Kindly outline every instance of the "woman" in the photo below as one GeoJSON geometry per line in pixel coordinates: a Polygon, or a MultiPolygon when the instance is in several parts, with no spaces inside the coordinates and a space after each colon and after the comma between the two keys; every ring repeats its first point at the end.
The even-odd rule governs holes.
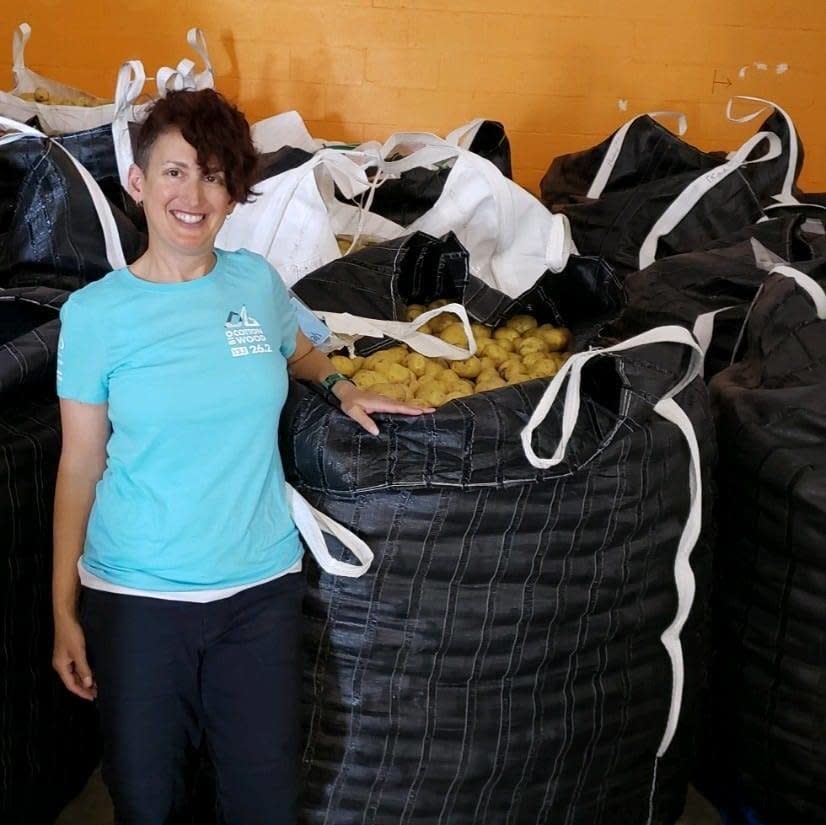
{"type": "Polygon", "coordinates": [[[277,446],[277,423],[287,393],[288,375],[325,385],[339,399],[342,411],[375,436],[378,432],[370,412],[421,414],[422,410],[359,391],[301,334],[283,282],[262,258],[244,251],[229,253],[213,249],[215,237],[234,206],[250,199],[256,156],[244,116],[213,90],[173,93],[157,102],[141,128],[129,182],[132,196],[145,208],[149,247],[140,259],[73,294],[63,309],[57,372],[64,440],[56,487],[53,595],[55,624],[54,666],[69,691],[99,704],[104,740],[103,774],[113,799],[118,823],[157,825],[181,821],[187,808],[187,766],[203,735],[214,764],[222,816],[229,825],[293,823],[298,787],[301,546],[285,500],[283,472],[277,446]]]}

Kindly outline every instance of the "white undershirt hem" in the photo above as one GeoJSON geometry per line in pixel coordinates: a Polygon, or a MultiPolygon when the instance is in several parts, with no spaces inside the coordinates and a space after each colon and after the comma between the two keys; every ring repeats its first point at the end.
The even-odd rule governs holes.
{"type": "Polygon", "coordinates": [[[77,564],[81,585],[90,589],[123,595],[137,596],[165,600],[198,603],[207,603],[228,598],[246,590],[269,582],[289,574],[301,572],[302,568],[302,559],[300,558],[289,568],[269,577],[252,582],[227,588],[187,591],[150,591],[120,586],[104,580],[87,570],[81,562],[82,557],[77,564]]]}

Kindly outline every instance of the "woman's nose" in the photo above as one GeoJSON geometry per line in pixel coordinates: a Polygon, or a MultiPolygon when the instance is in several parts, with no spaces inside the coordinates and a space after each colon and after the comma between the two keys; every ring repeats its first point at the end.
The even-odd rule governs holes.
{"type": "Polygon", "coordinates": [[[202,183],[199,176],[191,176],[186,182],[182,193],[188,205],[193,206],[200,204],[202,196],[202,183]]]}

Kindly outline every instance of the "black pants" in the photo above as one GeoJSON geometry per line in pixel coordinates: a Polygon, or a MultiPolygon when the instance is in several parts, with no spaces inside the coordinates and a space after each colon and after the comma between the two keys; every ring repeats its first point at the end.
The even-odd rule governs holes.
{"type": "Polygon", "coordinates": [[[188,821],[188,787],[193,757],[203,736],[215,771],[220,815],[227,825],[292,825],[296,820],[300,725],[300,662],[302,574],[291,574],[219,601],[203,604],[167,601],[84,589],[81,613],[89,661],[98,686],[98,702],[104,739],[103,776],[113,799],[117,825],[171,825],[188,821]]]}

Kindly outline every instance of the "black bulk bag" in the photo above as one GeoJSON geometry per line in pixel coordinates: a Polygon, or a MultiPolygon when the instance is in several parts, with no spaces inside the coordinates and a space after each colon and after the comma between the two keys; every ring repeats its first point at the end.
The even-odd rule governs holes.
{"type": "Polygon", "coordinates": [[[795,267],[781,266],[767,279],[749,317],[742,358],[711,381],[710,388],[720,447],[720,538],[715,557],[714,632],[714,746],[707,758],[707,791],[729,809],[733,820],[773,825],[826,823],[826,576],[823,529],[826,525],[826,293],[826,263],[826,259],[795,267]]]}
{"type": "Polygon", "coordinates": [[[0,287],[44,286],[73,290],[101,277],[114,268],[139,256],[145,247],[145,237],[123,213],[106,198],[89,173],[54,139],[19,129],[19,133],[0,143],[0,287]],[[113,260],[115,250],[122,258],[113,260]]]}
{"type": "Polygon", "coordinates": [[[540,183],[541,200],[551,209],[562,206],[596,199],[610,193],[634,188],[643,184],[687,172],[697,173],[710,170],[726,161],[724,153],[707,153],[680,139],[686,128],[685,116],[678,112],[660,112],[636,116],[595,147],[556,157],[540,183]],[[655,117],[676,116],[679,121],[679,136],[662,126],[655,117]]]}
{"type": "MultiPolygon", "coordinates": [[[[377,243],[324,266],[306,275],[291,288],[315,312],[341,312],[344,305],[351,315],[404,322],[407,297],[415,294],[425,303],[448,296],[462,302],[476,321],[492,325],[503,319],[519,313],[539,313],[548,323],[569,328],[578,340],[587,341],[603,321],[616,316],[622,304],[622,286],[602,260],[593,257],[570,255],[565,269],[557,273],[546,271],[529,290],[513,299],[490,287],[469,271],[467,252],[451,231],[439,240],[419,231],[406,237],[377,243]],[[346,289],[341,283],[345,272],[347,281],[346,289]]],[[[356,341],[355,350],[365,355],[392,344],[388,339],[363,338],[356,341]]]]}
{"type": "Polygon", "coordinates": [[[623,283],[625,305],[616,321],[606,330],[606,334],[626,338],[660,325],[678,324],[694,331],[706,353],[704,373],[707,380],[730,364],[747,310],[757,291],[774,265],[790,261],[805,262],[826,253],[826,211],[818,222],[788,208],[776,217],[754,225],[699,250],[663,259],[641,271],[628,276],[623,283]],[[815,226],[820,226],[820,234],[809,231],[815,226]]]}
{"type": "Polygon", "coordinates": [[[76,158],[92,176],[110,202],[122,212],[135,226],[141,232],[145,233],[146,229],[145,217],[143,211],[121,186],[111,124],[107,124],[88,130],[55,136],[53,140],[62,146],[76,158]]]}
{"type": "Polygon", "coordinates": [[[764,215],[759,200],[743,173],[743,168],[750,164],[760,164],[779,156],[782,149],[779,137],[772,132],[761,132],[751,138],[727,160],[706,171],[684,171],[635,183],[621,189],[605,191],[596,199],[586,198],[573,203],[556,205],[545,198],[552,211],[564,213],[569,219],[574,240],[580,253],[603,257],[621,277],[650,265],[657,259],[694,250],[757,221],[764,215]],[[751,156],[764,141],[769,149],[757,159],[751,156]]]}
{"type": "Polygon", "coordinates": [[[60,448],[59,410],[54,388],[60,307],[68,294],[45,288],[0,290],[0,521],[3,525],[2,562],[0,566],[0,774],[0,822],[39,825],[53,822],[60,810],[83,788],[100,756],[94,707],[67,692],[51,667],[53,637],[51,600],[52,518],[54,487],[60,448]]]}
{"type": "MultiPolygon", "coordinates": [[[[690,452],[682,432],[654,410],[687,374],[687,348],[663,342],[598,357],[584,373],[581,396],[572,377],[561,389],[583,405],[563,460],[553,469],[538,469],[527,462],[520,435],[550,384],[542,379],[463,399],[419,418],[379,416],[380,437],[368,437],[312,389],[294,384],[282,420],[282,453],[289,480],[319,509],[363,537],[375,554],[374,566],[360,579],[333,578],[311,567],[307,572],[302,823],[442,825],[560,822],[576,825],[674,823],[681,813],[689,768],[694,706],[703,670],[705,608],[709,586],[708,536],[703,532],[690,561],[697,581],[693,605],[685,552],[694,540],[683,532],[691,505],[690,452]],[[675,678],[661,636],[678,613],[691,612],[681,637],[685,684],[675,678]],[[677,736],[668,748],[666,726],[679,718],[677,736]]],[[[507,307],[510,300],[477,283],[445,274],[460,261],[455,248],[440,256],[434,242],[408,252],[404,272],[393,267],[400,250],[374,247],[328,265],[295,288],[312,307],[314,291],[331,311],[382,312],[396,300],[424,302],[443,287],[476,318],[501,322],[490,307],[507,307]],[[368,268],[381,290],[370,295],[368,268]]],[[[703,383],[693,379],[679,395],[685,426],[697,432],[705,468],[714,444],[703,383]]],[[[559,441],[563,404],[560,398],[532,440],[537,453],[550,456],[559,441]]],[[[670,334],[690,343],[689,333],[671,328],[670,334]]]]}
{"type": "Polygon", "coordinates": [[[799,189],[797,183],[804,161],[804,148],[792,118],[785,110],[770,100],[747,96],[737,96],[728,101],[726,115],[732,123],[746,123],[754,120],[769,109],[773,110],[760,126],[758,131],[774,133],[781,141],[781,153],[775,158],[764,163],[745,166],[743,172],[763,205],[767,206],[775,202],[793,202],[805,197],[799,189]],[[749,114],[737,117],[732,115],[733,105],[739,101],[764,104],[762,108],[749,114]]]}

